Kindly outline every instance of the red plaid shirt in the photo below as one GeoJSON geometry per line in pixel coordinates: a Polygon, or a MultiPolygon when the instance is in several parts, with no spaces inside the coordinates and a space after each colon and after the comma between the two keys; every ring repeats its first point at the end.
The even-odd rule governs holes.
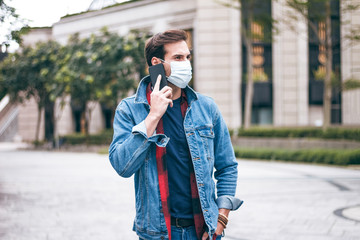
{"type": "MultiPolygon", "coordinates": [[[[169,206],[169,192],[168,177],[166,157],[166,148],[157,146],[156,149],[156,159],[157,165],[160,194],[164,217],[168,233],[169,240],[171,240],[171,218],[169,206]]],[[[201,238],[204,232],[204,227],[205,223],[201,208],[195,175],[193,166],[191,165],[190,177],[192,202],[193,207],[193,211],[195,226],[198,239],[202,239],[201,238]]],[[[186,95],[183,90],[181,96],[182,97],[181,104],[181,112],[184,119],[188,104],[186,95]]],[[[158,123],[156,131],[159,135],[164,133],[162,118],[158,123]]],[[[148,104],[151,105],[151,99],[150,95],[152,91],[151,88],[151,82],[148,86],[146,91],[148,104]]]]}

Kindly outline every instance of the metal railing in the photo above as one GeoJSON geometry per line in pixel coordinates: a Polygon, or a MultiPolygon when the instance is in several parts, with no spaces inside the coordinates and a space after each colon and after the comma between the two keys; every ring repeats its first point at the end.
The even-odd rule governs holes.
{"type": "Polygon", "coordinates": [[[10,98],[7,94],[0,102],[0,141],[11,141],[16,134],[18,129],[18,123],[17,119],[19,112],[17,105],[10,102],[10,98]]]}

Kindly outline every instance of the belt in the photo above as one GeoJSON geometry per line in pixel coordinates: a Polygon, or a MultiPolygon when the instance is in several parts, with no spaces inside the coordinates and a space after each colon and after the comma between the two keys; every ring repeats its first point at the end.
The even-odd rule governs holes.
{"type": "Polygon", "coordinates": [[[194,219],[177,218],[171,217],[171,225],[178,227],[186,227],[193,226],[194,224],[194,219]]]}

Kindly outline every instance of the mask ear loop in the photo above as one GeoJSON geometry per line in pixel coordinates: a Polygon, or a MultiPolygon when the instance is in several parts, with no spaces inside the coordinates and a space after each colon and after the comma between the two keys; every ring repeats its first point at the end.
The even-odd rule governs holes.
{"type": "Polygon", "coordinates": [[[168,63],[166,61],[160,58],[158,58],[161,62],[166,63],[168,63]]]}
{"type": "MultiPolygon", "coordinates": [[[[158,58],[161,62],[171,64],[167,62],[166,61],[160,58],[158,58]]],[[[168,78],[169,78],[169,76],[165,76],[168,78]]]]}

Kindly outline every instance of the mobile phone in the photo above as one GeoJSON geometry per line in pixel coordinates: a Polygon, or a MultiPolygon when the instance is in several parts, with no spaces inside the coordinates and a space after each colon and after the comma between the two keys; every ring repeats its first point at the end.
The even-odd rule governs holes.
{"type": "Polygon", "coordinates": [[[163,64],[160,63],[149,67],[149,71],[152,84],[154,87],[157,80],[158,75],[160,74],[161,76],[160,86],[160,90],[165,86],[167,86],[167,80],[164,67],[163,64]]]}

